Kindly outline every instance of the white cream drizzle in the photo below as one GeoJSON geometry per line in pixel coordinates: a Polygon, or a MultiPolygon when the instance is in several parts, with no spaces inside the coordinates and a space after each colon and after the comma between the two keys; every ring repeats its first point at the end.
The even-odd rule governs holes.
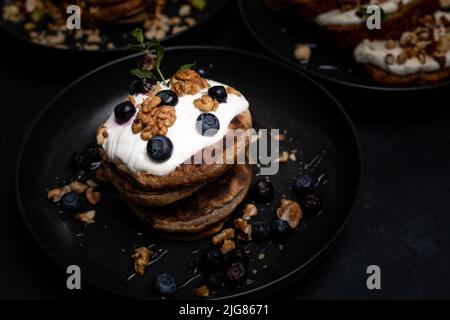
{"type": "MultiPolygon", "coordinates": [[[[134,119],[137,113],[125,124],[118,124],[115,120],[114,111],[110,116],[105,124],[108,136],[103,145],[104,150],[107,152],[109,160],[119,160],[125,164],[129,169],[135,172],[143,172],[160,176],[168,174],[173,171],[179,166],[198,152],[222,140],[226,134],[230,123],[234,117],[248,109],[249,105],[248,101],[243,96],[239,96],[232,94],[228,94],[227,103],[221,103],[216,111],[211,113],[215,114],[220,123],[220,129],[214,136],[210,137],[203,136],[198,133],[196,129],[196,119],[202,112],[194,106],[194,100],[200,98],[203,94],[207,94],[207,88],[198,94],[179,97],[179,103],[175,106],[177,119],[174,123],[168,130],[167,137],[170,138],[173,144],[173,154],[167,161],[160,163],[154,161],[147,155],[147,141],[142,140],[140,134],[133,134],[131,127],[134,119]]],[[[139,94],[134,96],[137,104],[141,103],[147,96],[139,94]]],[[[208,80],[208,82],[211,86],[220,85],[225,85],[216,81],[208,80]]],[[[162,90],[169,88],[160,83],[162,90]]]]}
{"type": "MultiPolygon", "coordinates": [[[[387,54],[391,54],[397,57],[402,51],[402,50],[397,41],[397,46],[392,49],[386,49],[386,41],[382,40],[368,40],[366,39],[355,48],[354,53],[355,60],[359,63],[366,64],[371,64],[383,69],[384,70],[396,75],[405,76],[421,72],[433,72],[441,69],[441,67],[437,61],[430,56],[426,56],[425,63],[421,63],[418,58],[415,57],[407,60],[404,64],[395,63],[390,65],[386,64],[385,58],[387,54]]],[[[450,14],[442,11],[435,12],[435,18],[438,19],[444,15],[450,20],[450,14]]],[[[445,68],[450,67],[450,50],[445,54],[446,60],[445,68]]]]}
{"type": "MultiPolygon", "coordinates": [[[[354,9],[346,11],[339,9],[335,9],[321,14],[317,16],[315,20],[318,25],[343,25],[360,24],[365,22],[365,19],[357,14],[360,9],[359,7],[354,9]]],[[[380,6],[385,14],[392,14],[398,11],[400,7],[400,3],[406,5],[417,0],[386,0],[385,2],[379,3],[382,1],[376,0],[371,0],[369,4],[375,4],[380,6]]]]}

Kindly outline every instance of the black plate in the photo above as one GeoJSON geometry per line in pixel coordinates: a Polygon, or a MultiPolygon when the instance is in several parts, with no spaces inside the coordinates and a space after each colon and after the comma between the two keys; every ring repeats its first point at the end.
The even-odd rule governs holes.
{"type": "MultiPolygon", "coordinates": [[[[28,33],[24,30],[23,23],[13,23],[3,20],[3,13],[0,16],[0,28],[17,38],[30,43],[58,50],[97,52],[110,52],[126,50],[132,39],[130,35],[135,28],[141,26],[140,24],[120,25],[101,28],[102,41],[101,48],[97,50],[87,50],[77,47],[75,42],[71,37],[67,42],[67,48],[63,48],[52,46],[48,46],[32,42],[29,37],[28,33]],[[108,49],[105,45],[109,42],[113,42],[116,47],[112,49],[108,49]]],[[[201,11],[192,8],[192,12],[191,17],[195,18],[197,22],[194,26],[190,27],[185,30],[175,34],[168,35],[160,41],[162,42],[173,39],[183,35],[185,33],[196,28],[211,18],[216,14],[224,7],[228,0],[208,0],[208,5],[201,11]]],[[[172,16],[176,16],[180,6],[185,2],[169,0],[166,7],[163,12],[170,17],[172,16]]],[[[0,0],[0,6],[1,12],[4,5],[11,2],[11,0],[0,0]]]]}
{"type": "MultiPolygon", "coordinates": [[[[110,63],[84,76],[61,93],[45,108],[28,133],[18,157],[17,178],[17,194],[18,204],[26,224],[36,240],[57,263],[63,266],[70,264],[80,265],[84,279],[102,288],[127,296],[139,298],[156,298],[150,289],[151,278],[157,272],[167,271],[174,274],[180,284],[190,279],[200,254],[208,245],[208,240],[191,243],[175,242],[153,237],[144,226],[138,222],[121,202],[114,191],[107,188],[97,211],[96,223],[86,227],[75,225],[72,216],[58,212],[57,208],[46,200],[46,190],[63,183],[62,179],[71,176],[67,161],[71,153],[94,139],[96,127],[112,110],[114,105],[125,96],[131,79],[127,71],[137,63],[138,56],[131,56],[110,63]],[[135,247],[157,243],[157,248],[169,251],[162,259],[150,267],[143,279],[136,277],[129,281],[125,280],[133,273],[130,256],[135,247]],[[84,236],[76,237],[81,232],[84,236]]],[[[271,178],[276,190],[276,197],[273,206],[277,206],[282,193],[289,195],[293,177],[298,175],[301,159],[305,165],[315,158],[316,170],[309,169],[315,177],[324,175],[318,191],[324,203],[323,212],[318,216],[306,219],[300,230],[295,231],[281,252],[276,244],[255,244],[252,267],[259,271],[250,285],[223,289],[216,297],[221,298],[247,294],[274,284],[284,284],[295,275],[303,274],[333,243],[348,221],[357,201],[361,182],[361,151],[354,127],[340,105],[328,92],[315,82],[292,68],[263,56],[229,49],[206,47],[180,47],[169,49],[162,66],[168,75],[181,65],[193,61],[206,65],[213,64],[213,78],[231,84],[243,92],[251,103],[256,128],[285,128],[292,140],[281,144],[282,150],[299,147],[298,160],[281,165],[279,174],[271,178]],[[266,253],[264,261],[256,258],[261,251],[266,253]]],[[[200,283],[197,279],[178,292],[175,298],[191,298],[192,290],[200,283]]],[[[263,205],[257,219],[274,218],[274,207],[263,205]]]]}
{"type": "Polygon", "coordinates": [[[401,91],[424,90],[435,88],[450,84],[450,80],[431,85],[408,87],[389,87],[378,84],[371,79],[362,66],[355,62],[351,50],[347,51],[334,46],[315,28],[301,21],[298,15],[269,10],[263,1],[248,1],[240,0],[239,5],[241,14],[248,28],[256,39],[268,50],[277,57],[316,77],[342,85],[373,90],[401,91]],[[313,47],[311,60],[307,64],[303,64],[294,58],[293,53],[296,44],[308,43],[313,47]]]}

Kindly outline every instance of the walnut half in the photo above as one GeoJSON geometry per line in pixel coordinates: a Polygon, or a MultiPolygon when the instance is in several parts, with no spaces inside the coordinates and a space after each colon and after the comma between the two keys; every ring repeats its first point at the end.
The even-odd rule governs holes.
{"type": "Polygon", "coordinates": [[[153,253],[152,251],[145,247],[140,247],[136,249],[134,253],[131,257],[135,260],[134,266],[135,270],[138,275],[143,276],[146,268],[148,264],[153,253]]]}

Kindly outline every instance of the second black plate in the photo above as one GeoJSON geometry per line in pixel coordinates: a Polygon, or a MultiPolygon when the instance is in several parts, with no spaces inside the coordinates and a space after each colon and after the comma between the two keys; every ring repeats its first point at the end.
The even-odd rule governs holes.
{"type": "MultiPolygon", "coordinates": [[[[186,243],[157,238],[132,215],[113,190],[105,190],[102,201],[97,208],[96,223],[85,227],[75,224],[73,216],[59,212],[57,207],[46,199],[47,189],[63,184],[63,180],[71,176],[68,161],[70,154],[94,140],[96,128],[112,111],[115,105],[125,97],[131,79],[127,72],[137,64],[138,56],[131,56],[110,63],[86,75],[61,93],[42,113],[30,130],[19,155],[17,173],[17,196],[19,208],[28,227],[36,240],[53,259],[64,268],[73,264],[80,266],[84,279],[106,290],[136,298],[158,298],[151,288],[151,282],[156,272],[168,272],[174,275],[181,287],[174,298],[193,298],[193,289],[199,285],[199,277],[188,283],[195,272],[201,252],[208,246],[209,240],[186,243]],[[130,256],[137,246],[156,244],[155,250],[165,254],[157,262],[149,267],[144,277],[130,277],[133,273],[133,262],[130,256]]],[[[332,245],[348,221],[357,201],[361,182],[361,156],[359,142],[352,124],[340,105],[321,86],[286,65],[258,55],[229,49],[202,47],[183,47],[167,50],[162,68],[167,75],[173,73],[183,64],[195,61],[203,65],[213,65],[213,78],[237,87],[249,100],[256,128],[279,128],[286,131],[290,140],[282,142],[281,148],[298,148],[297,160],[281,164],[279,173],[271,178],[277,192],[273,204],[260,206],[257,219],[272,219],[282,194],[290,195],[293,179],[302,168],[321,181],[319,191],[323,204],[323,212],[318,216],[306,219],[301,229],[294,232],[282,250],[274,243],[267,242],[254,245],[251,270],[251,280],[246,286],[226,287],[214,297],[223,298],[246,294],[277,284],[285,284],[295,276],[304,274],[332,245]]],[[[242,206],[235,213],[238,217],[242,211],[242,206]]]]}
{"type": "Polygon", "coordinates": [[[351,51],[346,51],[336,47],[331,43],[319,32],[302,21],[298,15],[273,11],[267,8],[264,1],[248,1],[240,0],[239,5],[242,16],[248,28],[256,39],[268,50],[277,57],[318,78],[347,86],[375,90],[398,91],[425,90],[439,87],[450,84],[450,80],[431,85],[410,87],[389,87],[378,84],[369,77],[362,66],[355,62],[351,51]],[[310,62],[303,64],[295,59],[293,54],[296,44],[310,44],[312,48],[312,56],[310,62]]]}

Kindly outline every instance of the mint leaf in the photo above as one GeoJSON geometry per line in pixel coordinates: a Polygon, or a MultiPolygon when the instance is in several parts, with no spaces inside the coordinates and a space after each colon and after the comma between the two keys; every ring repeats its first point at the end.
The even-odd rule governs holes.
{"type": "Polygon", "coordinates": [[[180,67],[177,72],[177,73],[183,71],[190,69],[195,65],[195,63],[191,63],[189,64],[185,64],[180,67]]]}
{"type": "Polygon", "coordinates": [[[142,47],[144,47],[144,35],[142,29],[138,28],[136,28],[131,34],[136,40],[140,45],[142,47]]]}
{"type": "Polygon", "coordinates": [[[203,10],[204,10],[207,5],[207,0],[190,0],[191,5],[198,10],[202,11],[203,10]]]}
{"type": "Polygon", "coordinates": [[[130,70],[130,74],[139,78],[142,79],[146,78],[151,79],[155,79],[155,77],[151,71],[146,69],[135,68],[135,69],[130,70]]]}

